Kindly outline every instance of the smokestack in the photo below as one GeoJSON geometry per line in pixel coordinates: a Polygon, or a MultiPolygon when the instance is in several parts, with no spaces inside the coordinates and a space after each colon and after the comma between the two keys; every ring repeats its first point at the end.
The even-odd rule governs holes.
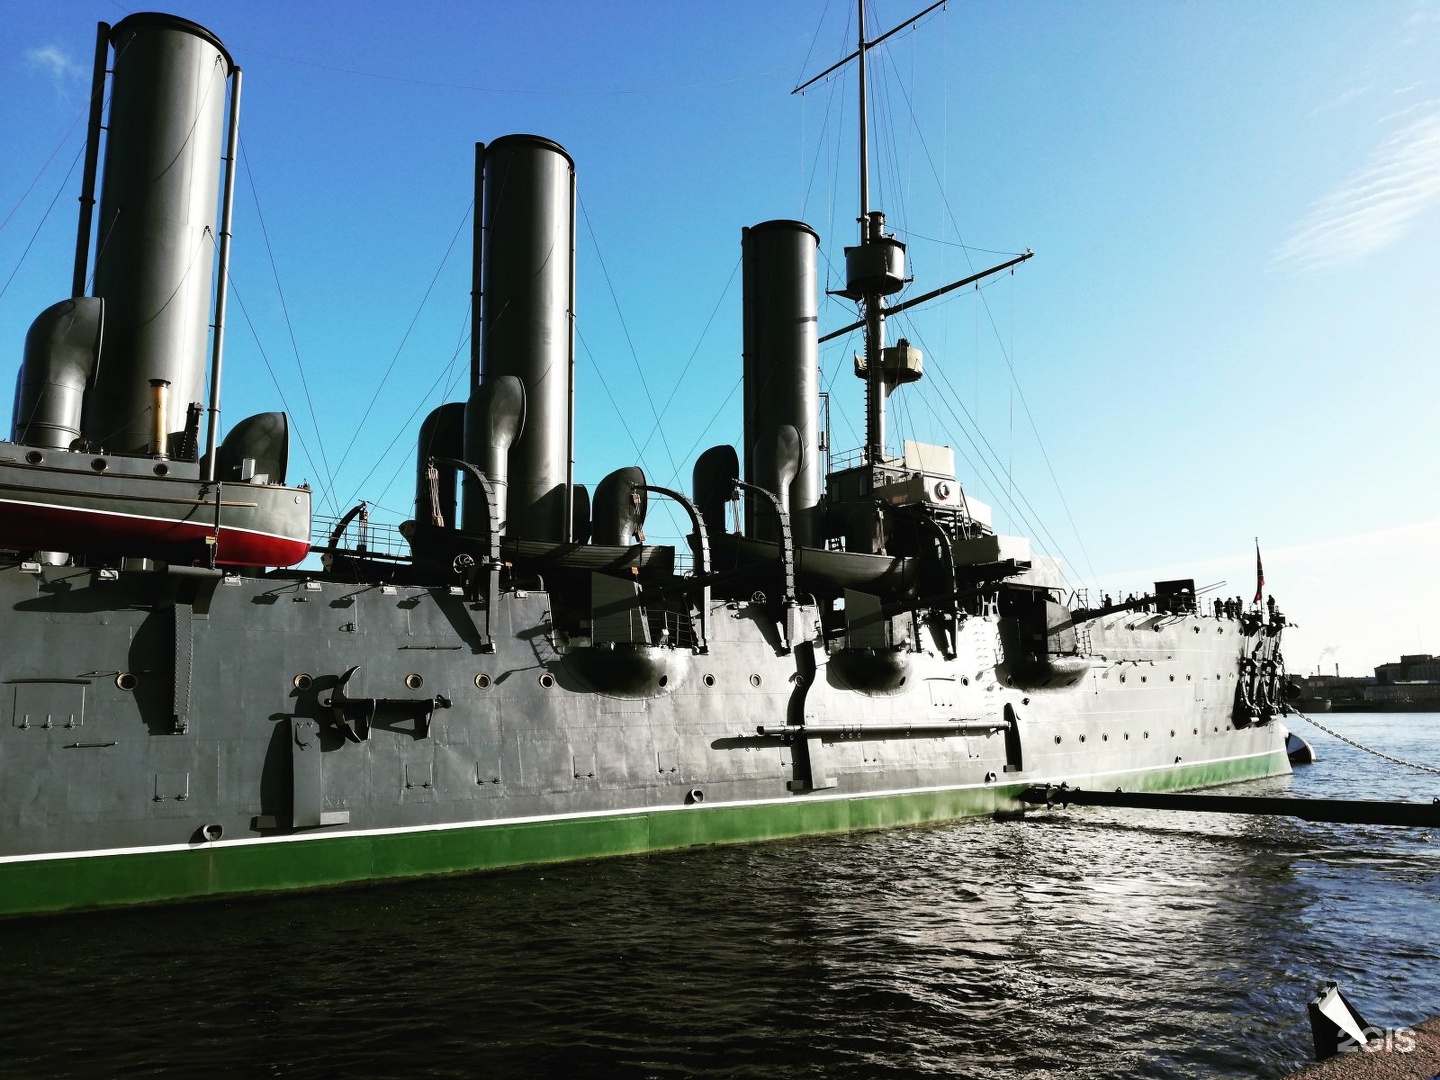
{"type": "MultiPolygon", "coordinates": [[[[742,230],[743,296],[744,480],[775,493],[789,512],[796,543],[815,547],[819,541],[818,507],[821,487],[818,424],[817,234],[802,222],[776,219],[742,230]]],[[[746,499],[746,534],[761,539],[778,539],[778,524],[769,508],[746,499]]]]}
{"type": "Polygon", "coordinates": [[[85,402],[83,432],[94,447],[120,453],[146,453],[151,445],[150,380],[165,380],[182,404],[202,400],[216,245],[215,227],[227,82],[234,65],[223,44],[210,32],[188,20],[156,13],[137,13],[116,24],[109,35],[114,58],[95,265],[94,294],[105,299],[104,359],[85,402]]]}
{"type": "MultiPolygon", "coordinates": [[[[507,535],[564,542],[572,538],[575,176],[573,160],[559,144],[533,135],[510,135],[496,140],[477,152],[477,215],[482,223],[483,243],[478,246],[479,320],[471,335],[478,342],[479,381],[473,384],[466,416],[466,460],[478,465],[502,447],[495,437],[494,396],[480,393],[481,385],[512,377],[520,383],[523,420],[507,419],[504,426],[519,432],[505,453],[508,462],[507,535]]],[[[479,493],[467,484],[463,517],[467,531],[479,525],[472,504],[479,493]]],[[[508,390],[500,396],[507,401],[517,396],[508,390]]]]}

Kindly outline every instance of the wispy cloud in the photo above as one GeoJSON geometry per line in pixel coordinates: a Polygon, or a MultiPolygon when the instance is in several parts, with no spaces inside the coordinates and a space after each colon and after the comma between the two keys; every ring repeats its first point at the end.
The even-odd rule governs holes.
{"type": "Polygon", "coordinates": [[[1421,3],[1411,14],[1407,20],[1406,25],[1411,27],[1435,24],[1440,24],[1440,11],[1421,3]]]}
{"type": "Polygon", "coordinates": [[[27,63],[31,69],[42,72],[49,76],[59,89],[63,91],[86,76],[85,69],[59,47],[54,45],[46,45],[40,47],[28,49],[25,54],[27,63]]]}
{"type": "Polygon", "coordinates": [[[1284,243],[1273,253],[1273,265],[1304,271],[1339,266],[1375,253],[1401,238],[1416,218],[1440,197],[1440,101],[1430,100],[1387,119],[1397,127],[1374,151],[1365,165],[1312,205],[1284,243]]]}
{"type": "Polygon", "coordinates": [[[1342,108],[1350,102],[1365,96],[1372,90],[1371,85],[1368,84],[1349,88],[1343,91],[1333,99],[1322,104],[1312,111],[1312,115],[1317,115],[1342,108]]]}

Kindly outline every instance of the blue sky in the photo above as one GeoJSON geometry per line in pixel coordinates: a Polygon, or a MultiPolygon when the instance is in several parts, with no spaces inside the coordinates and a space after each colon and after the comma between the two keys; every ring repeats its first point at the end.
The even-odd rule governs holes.
{"type": "MultiPolygon", "coordinates": [[[[1440,3],[976,3],[952,3],[876,55],[877,154],[873,199],[908,243],[916,293],[1030,247],[1037,257],[980,292],[965,291],[898,325],[924,352],[928,378],[891,409],[895,434],[956,446],[967,491],[995,506],[998,529],[1037,536],[1078,584],[1129,592],[1158,577],[1190,576],[1249,597],[1258,535],[1269,585],[1299,626],[1288,638],[1290,667],[1361,673],[1403,651],[1440,652],[1440,504],[1433,485],[1440,442],[1432,415],[1440,393],[1440,3]]],[[[696,451],[740,438],[740,228],[775,217],[802,217],[820,232],[827,265],[855,235],[854,87],[846,75],[792,98],[790,88],[854,47],[849,2],[347,4],[194,1],[169,6],[217,33],[246,72],[225,420],[288,405],[300,436],[289,477],[329,490],[341,509],[365,497],[395,520],[408,516],[415,426],[429,407],[465,392],[473,143],[513,132],[539,133],[564,144],[578,163],[578,480],[640,462],[654,482],[686,485],[696,451]]],[[[68,290],[81,139],[95,24],[128,12],[112,0],[8,0],[0,25],[0,358],[14,368],[30,320],[68,290]]],[[[860,385],[848,371],[854,340],[821,351],[837,451],[860,445],[860,385]]],[[[923,4],[873,0],[873,26],[887,30],[923,4]]],[[[843,302],[822,303],[822,330],[852,321],[843,302]]]]}

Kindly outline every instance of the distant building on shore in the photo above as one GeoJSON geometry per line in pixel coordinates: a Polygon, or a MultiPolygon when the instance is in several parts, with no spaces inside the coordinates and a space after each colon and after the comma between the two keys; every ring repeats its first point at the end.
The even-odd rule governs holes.
{"type": "Polygon", "coordinates": [[[1440,659],[1430,654],[1401,655],[1399,661],[1377,666],[1373,677],[1352,677],[1317,674],[1294,679],[1302,691],[1298,705],[1302,711],[1355,710],[1391,711],[1440,711],[1440,659]]]}

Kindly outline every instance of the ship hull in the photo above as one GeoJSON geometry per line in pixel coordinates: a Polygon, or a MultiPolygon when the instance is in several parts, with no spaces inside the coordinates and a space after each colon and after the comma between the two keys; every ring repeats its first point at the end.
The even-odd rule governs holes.
{"type": "Polygon", "coordinates": [[[546,593],[503,593],[489,623],[492,651],[486,651],[484,610],[447,587],[362,586],[283,575],[260,578],[13,565],[0,571],[0,628],[9,647],[0,665],[11,715],[0,731],[0,912],[13,915],[334,885],[1021,812],[1017,792],[1043,782],[1169,791],[1288,772],[1281,724],[1247,725],[1232,719],[1243,631],[1228,619],[1119,616],[1089,624],[1088,672],[1055,690],[1011,687],[992,619],[966,618],[948,656],[922,638],[899,654],[903,676],[866,688],[817,639],[785,645],[761,609],[739,602],[713,604],[708,653],[685,648],[591,649],[554,631],[546,593]]]}

